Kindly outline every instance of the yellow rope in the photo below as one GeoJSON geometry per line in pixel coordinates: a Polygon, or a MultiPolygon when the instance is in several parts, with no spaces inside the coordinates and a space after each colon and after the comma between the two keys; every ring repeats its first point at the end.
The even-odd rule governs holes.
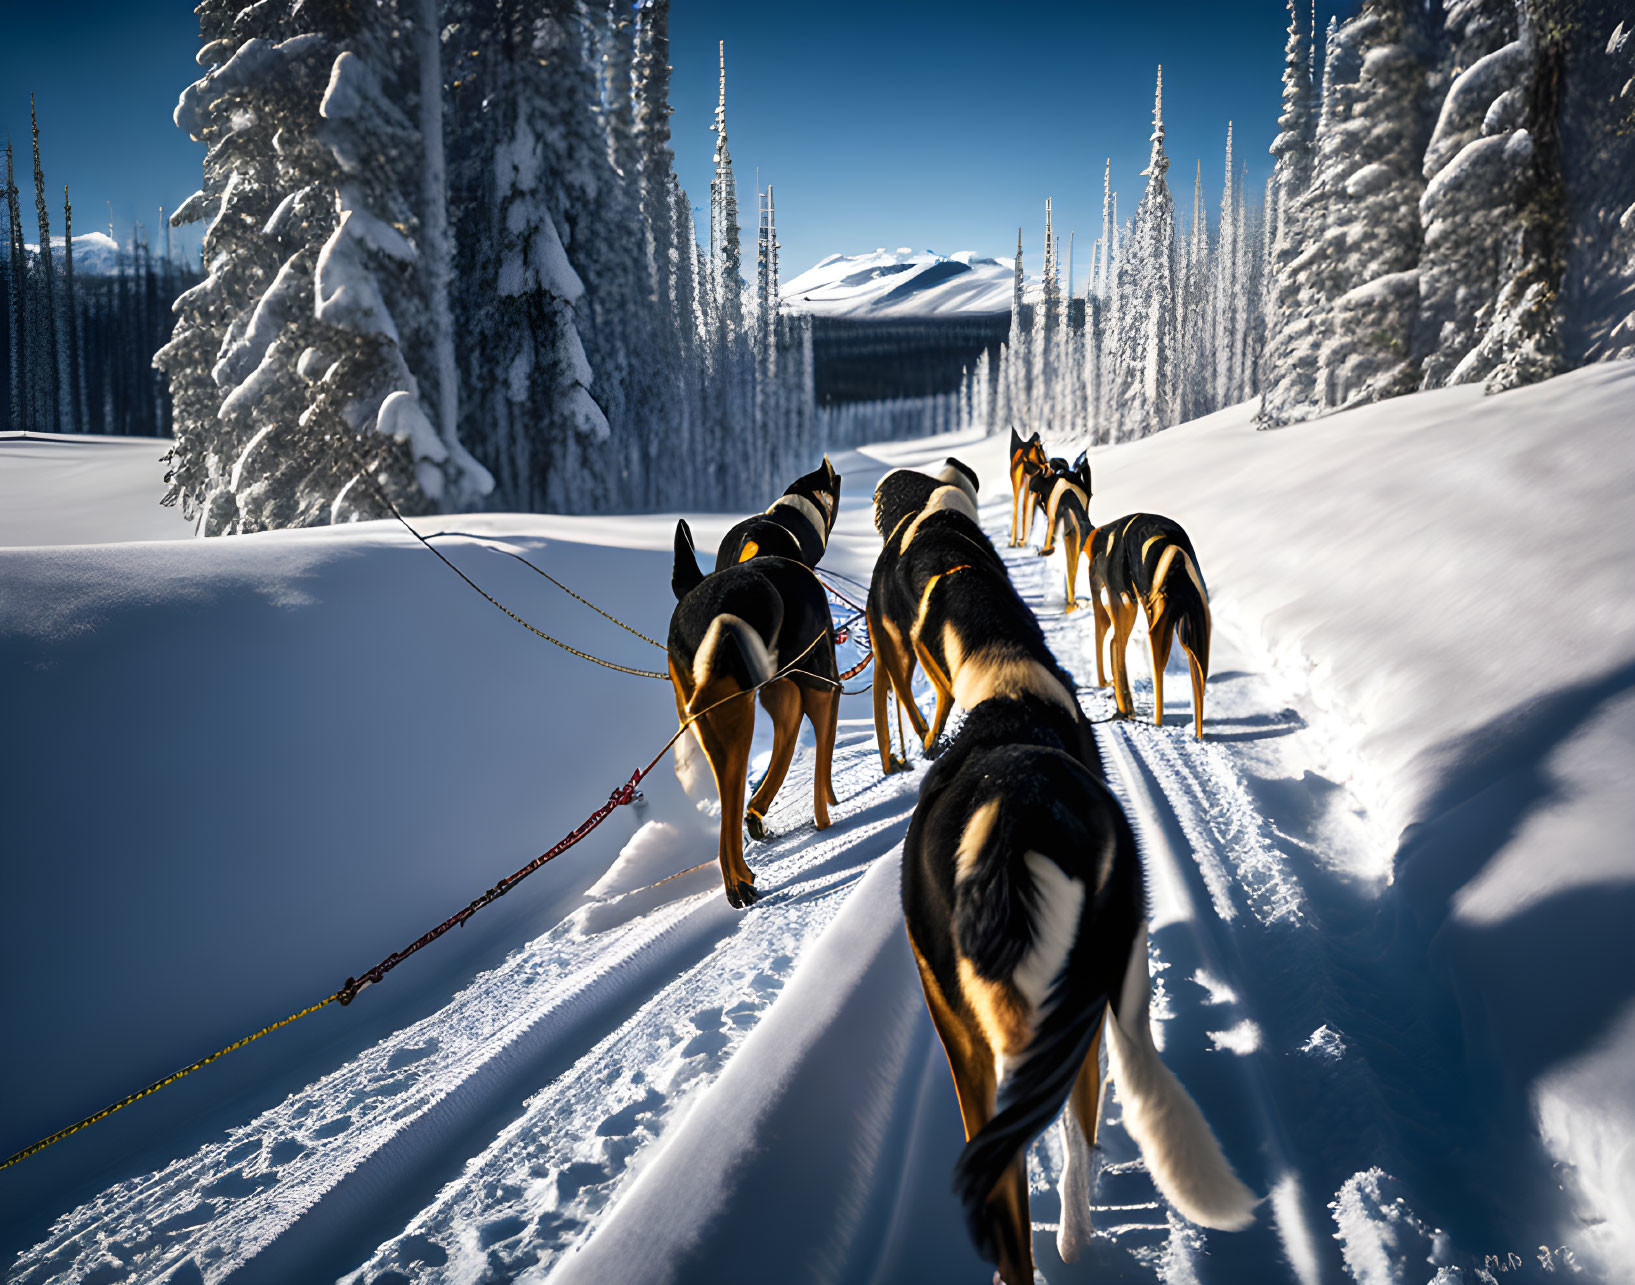
{"type": "Polygon", "coordinates": [[[107,1117],[233,1051],[324,1007],[340,998],[340,991],[323,1000],[259,1030],[177,1071],[69,1126],[59,1130],[16,1153],[0,1163],[0,1169],[6,1168],[107,1117]]]}

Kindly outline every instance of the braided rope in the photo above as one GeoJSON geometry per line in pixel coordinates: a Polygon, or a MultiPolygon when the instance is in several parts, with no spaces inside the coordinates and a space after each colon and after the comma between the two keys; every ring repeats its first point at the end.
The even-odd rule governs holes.
{"type": "Polygon", "coordinates": [[[0,1162],[0,1170],[7,1168],[107,1117],[226,1055],[266,1035],[325,1007],[336,1000],[343,1000],[341,991],[263,1028],[141,1089],[83,1119],[40,1140],[0,1162]]]}

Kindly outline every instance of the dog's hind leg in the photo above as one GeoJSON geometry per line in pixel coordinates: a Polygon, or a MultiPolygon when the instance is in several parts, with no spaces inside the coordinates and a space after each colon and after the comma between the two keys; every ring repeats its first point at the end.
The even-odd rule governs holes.
{"type": "Polygon", "coordinates": [[[833,751],[838,728],[839,692],[826,688],[804,688],[801,693],[804,711],[814,730],[816,741],[816,759],[814,769],[814,816],[816,829],[823,830],[831,824],[827,806],[838,801],[833,790],[831,774],[833,751]]]}
{"type": "Polygon", "coordinates": [[[1066,589],[1067,601],[1065,612],[1070,613],[1080,606],[1076,598],[1076,579],[1081,547],[1079,530],[1075,524],[1069,526],[1064,535],[1064,551],[1066,558],[1066,589]]]}
{"type": "Polygon", "coordinates": [[[904,650],[900,636],[872,614],[869,619],[869,632],[874,651],[873,706],[877,745],[881,757],[883,773],[887,775],[907,768],[906,757],[894,755],[891,750],[889,696],[897,693],[899,701],[898,719],[900,729],[902,691],[909,689],[912,662],[902,654],[904,650]]]}
{"type": "MultiPolygon", "coordinates": [[[[747,694],[723,703],[701,715],[694,724],[715,777],[722,810],[718,854],[726,896],[733,907],[744,908],[757,899],[753,873],[743,859],[743,815],[748,763],[753,736],[754,706],[747,694]]],[[[704,710],[730,693],[716,683],[695,692],[692,703],[704,710]]]]}
{"type": "Polygon", "coordinates": [[[953,703],[953,692],[951,680],[921,641],[915,641],[915,653],[925,670],[934,690],[936,701],[933,718],[929,726],[923,733],[923,749],[928,753],[942,732],[953,703]]]}
{"type": "Polygon", "coordinates": [[[1202,665],[1192,649],[1183,644],[1183,649],[1186,653],[1189,665],[1193,698],[1195,737],[1201,741],[1202,737],[1203,714],[1206,677],[1202,665]]]}
{"type": "Polygon", "coordinates": [[[1135,623],[1137,608],[1128,598],[1121,595],[1110,609],[1113,632],[1111,659],[1116,702],[1120,715],[1130,717],[1133,713],[1133,696],[1128,675],[1127,646],[1135,623]]]}
{"type": "Polygon", "coordinates": [[[1105,687],[1108,681],[1105,670],[1104,658],[1106,637],[1111,624],[1110,616],[1097,589],[1093,569],[1088,582],[1092,603],[1095,639],[1097,683],[1098,687],[1105,687]]]}
{"type": "Polygon", "coordinates": [[[792,680],[783,678],[760,689],[760,701],[773,720],[774,740],[768,771],[749,802],[744,821],[750,836],[758,841],[768,838],[762,821],[785,778],[797,746],[801,713],[801,694],[792,680]]]}
{"type": "Polygon", "coordinates": [[[1163,723],[1163,677],[1172,645],[1175,628],[1174,620],[1162,605],[1155,618],[1149,615],[1148,630],[1154,685],[1155,710],[1154,723],[1160,727],[1163,723]]]}

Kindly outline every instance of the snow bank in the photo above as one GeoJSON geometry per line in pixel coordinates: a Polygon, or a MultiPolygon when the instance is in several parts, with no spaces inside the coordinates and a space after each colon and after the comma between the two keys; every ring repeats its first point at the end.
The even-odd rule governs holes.
{"type": "Polygon", "coordinates": [[[191,536],[192,528],[177,508],[160,507],[166,466],[160,459],[171,447],[169,439],[0,433],[0,546],[74,545],[139,540],[174,540],[191,536]]]}

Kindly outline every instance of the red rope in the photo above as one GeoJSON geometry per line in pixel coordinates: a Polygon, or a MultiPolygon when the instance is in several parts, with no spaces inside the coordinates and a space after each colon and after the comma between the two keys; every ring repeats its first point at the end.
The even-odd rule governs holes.
{"type": "Polygon", "coordinates": [[[613,791],[607,802],[555,845],[512,874],[504,878],[461,910],[402,950],[393,953],[358,978],[349,977],[339,992],[340,1003],[347,1005],[363,988],[382,980],[386,974],[412,955],[456,926],[460,926],[479,910],[507,893],[522,880],[587,837],[618,807],[634,802],[636,787],[669,748],[668,744],[647,766],[636,771],[627,782],[613,791]]]}

